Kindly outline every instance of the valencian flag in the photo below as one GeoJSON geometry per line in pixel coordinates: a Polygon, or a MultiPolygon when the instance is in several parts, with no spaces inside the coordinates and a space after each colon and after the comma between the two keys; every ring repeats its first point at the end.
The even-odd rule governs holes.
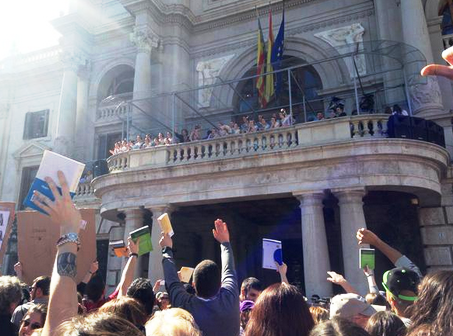
{"type": "MultiPolygon", "coordinates": [[[[284,49],[284,41],[285,19],[285,10],[283,6],[282,20],[280,27],[272,49],[271,62],[273,66],[274,71],[280,70],[282,66],[282,62],[284,49]]],[[[276,79],[275,92],[278,96],[282,90],[283,82],[282,72],[276,73],[276,79]]]]}
{"type": "Polygon", "coordinates": [[[258,24],[258,37],[257,60],[257,75],[260,77],[257,77],[256,87],[258,92],[259,101],[262,108],[266,107],[267,103],[265,96],[265,77],[263,76],[265,72],[265,59],[264,44],[264,40],[260,20],[257,12],[258,24]]]}
{"type": "Polygon", "coordinates": [[[272,16],[271,8],[269,11],[269,29],[267,47],[266,69],[265,92],[265,97],[266,103],[269,103],[271,99],[274,94],[274,78],[272,61],[271,59],[274,42],[272,16]]]}

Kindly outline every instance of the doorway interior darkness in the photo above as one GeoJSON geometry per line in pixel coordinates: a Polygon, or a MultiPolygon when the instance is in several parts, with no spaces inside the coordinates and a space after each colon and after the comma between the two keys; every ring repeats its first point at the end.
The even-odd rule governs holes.
{"type": "MultiPolygon", "coordinates": [[[[290,196],[281,198],[254,200],[226,203],[179,207],[171,216],[175,232],[174,240],[175,258],[178,267],[186,266],[193,267],[203,259],[212,259],[220,265],[220,248],[212,235],[213,221],[219,217],[228,223],[238,276],[240,282],[247,277],[254,276],[260,279],[265,286],[281,281],[275,271],[262,269],[262,238],[282,240],[284,261],[288,264],[288,277],[290,282],[304,290],[304,279],[301,228],[301,216],[298,199],[290,196]]],[[[370,191],[364,199],[364,208],[367,226],[387,242],[404,253],[419,266],[423,272],[425,268],[424,258],[417,213],[417,205],[413,203],[414,196],[406,193],[383,191],[370,191]]],[[[341,241],[341,228],[338,201],[332,194],[326,193],[324,204],[324,214],[331,267],[336,272],[343,273],[343,267],[341,241]]],[[[393,266],[381,253],[376,254],[376,274],[379,285],[384,272],[393,266]]],[[[342,289],[334,285],[334,293],[340,293],[342,289]]],[[[351,244],[356,244],[355,236],[351,238],[351,244]]]]}

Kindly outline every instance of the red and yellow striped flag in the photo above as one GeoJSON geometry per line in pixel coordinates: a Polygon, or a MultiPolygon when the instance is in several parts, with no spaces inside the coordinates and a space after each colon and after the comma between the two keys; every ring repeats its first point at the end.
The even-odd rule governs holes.
{"type": "Polygon", "coordinates": [[[269,28],[267,48],[266,72],[265,91],[265,97],[266,103],[269,103],[271,99],[274,94],[274,78],[272,60],[271,62],[272,56],[272,51],[274,43],[273,29],[272,18],[272,13],[269,9],[269,28]]]}
{"type": "Polygon", "coordinates": [[[258,91],[258,96],[261,107],[266,107],[267,103],[265,96],[265,79],[264,75],[265,71],[265,63],[264,40],[261,26],[260,21],[258,16],[258,33],[257,56],[257,74],[257,78],[256,87],[258,91]]]}

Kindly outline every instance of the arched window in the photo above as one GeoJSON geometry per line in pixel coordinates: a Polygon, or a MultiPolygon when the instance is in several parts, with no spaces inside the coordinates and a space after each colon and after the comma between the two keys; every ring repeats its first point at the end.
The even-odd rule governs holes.
{"type": "MultiPolygon", "coordinates": [[[[322,98],[318,96],[318,91],[322,89],[322,84],[320,78],[315,69],[311,66],[302,66],[307,63],[299,58],[285,56],[282,68],[296,67],[291,72],[291,100],[294,117],[302,121],[311,117],[324,110],[322,98]]],[[[260,114],[273,114],[281,108],[288,109],[290,104],[290,82],[288,78],[288,72],[284,71],[281,76],[283,85],[280,94],[274,95],[268,103],[265,109],[260,106],[258,96],[258,91],[256,87],[256,78],[241,80],[237,86],[237,92],[240,92],[235,97],[234,104],[236,114],[241,115],[250,114],[253,110],[257,111],[260,110],[260,114]]],[[[243,78],[250,77],[256,75],[256,65],[246,73],[243,78]]]]}
{"type": "Polygon", "coordinates": [[[134,71],[132,70],[128,70],[118,75],[117,77],[113,78],[112,82],[108,90],[108,96],[118,95],[123,94],[132,93],[133,91],[134,79],[134,71]]]}

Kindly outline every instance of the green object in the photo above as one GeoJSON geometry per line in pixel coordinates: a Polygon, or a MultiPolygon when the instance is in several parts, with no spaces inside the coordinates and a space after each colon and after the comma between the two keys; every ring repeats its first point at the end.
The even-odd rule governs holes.
{"type": "Polygon", "coordinates": [[[135,244],[139,238],[138,255],[140,256],[149,252],[153,251],[153,248],[151,240],[151,233],[149,227],[150,226],[144,226],[129,233],[135,244]]]}
{"type": "Polygon", "coordinates": [[[375,270],[375,250],[373,249],[365,248],[361,248],[359,252],[360,254],[360,268],[363,269],[367,267],[371,270],[375,270]]]}

